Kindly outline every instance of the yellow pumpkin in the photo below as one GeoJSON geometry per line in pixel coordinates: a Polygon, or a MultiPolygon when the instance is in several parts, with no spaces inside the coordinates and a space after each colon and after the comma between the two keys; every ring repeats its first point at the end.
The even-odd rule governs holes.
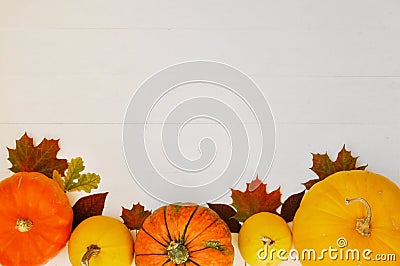
{"type": "Polygon", "coordinates": [[[82,221],[75,229],[71,235],[68,245],[68,253],[70,261],[73,266],[107,266],[111,265],[120,266],[129,266],[132,264],[133,256],[133,238],[128,228],[121,222],[115,218],[104,216],[93,216],[82,221]]]}
{"type": "Polygon", "coordinates": [[[295,216],[293,223],[293,230],[294,246],[301,261],[302,265],[359,265],[363,266],[374,265],[386,265],[391,266],[400,265],[400,190],[398,186],[384,176],[372,172],[357,170],[337,172],[312,187],[305,195],[295,216]]]}
{"type": "Polygon", "coordinates": [[[240,230],[238,237],[238,246],[242,256],[246,262],[253,266],[278,265],[287,259],[289,250],[292,246],[292,235],[290,229],[284,219],[279,216],[278,215],[266,212],[262,212],[253,215],[246,220],[240,230]]]}

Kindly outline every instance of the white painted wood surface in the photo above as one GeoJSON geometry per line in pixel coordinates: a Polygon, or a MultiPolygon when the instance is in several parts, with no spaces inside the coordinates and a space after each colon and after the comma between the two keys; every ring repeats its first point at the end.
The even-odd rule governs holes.
{"type": "MultiPolygon", "coordinates": [[[[221,62],[234,66],[250,76],[258,85],[268,100],[276,121],[276,155],[267,179],[270,190],[281,186],[284,198],[302,189],[301,183],[315,176],[308,169],[311,165],[311,152],[335,154],[345,143],[359,158],[360,163],[369,163],[369,169],[387,176],[400,186],[400,120],[400,3],[396,1],[233,1],[103,1],[0,0],[0,178],[10,176],[7,147],[14,147],[16,139],[26,131],[39,142],[43,138],[60,138],[60,157],[69,158],[82,155],[88,171],[98,172],[103,178],[98,191],[110,191],[104,213],[118,218],[122,206],[128,207],[139,201],[149,209],[157,208],[161,204],[141,190],[130,175],[124,157],[122,143],[122,123],[130,98],[142,82],[161,69],[180,62],[200,59],[221,62]]],[[[47,265],[69,265],[65,250],[47,265]]],[[[234,265],[244,265],[238,254],[234,265]]],[[[72,202],[81,195],[75,194],[71,198],[72,202]]],[[[228,196],[221,201],[230,202],[228,196]]]]}

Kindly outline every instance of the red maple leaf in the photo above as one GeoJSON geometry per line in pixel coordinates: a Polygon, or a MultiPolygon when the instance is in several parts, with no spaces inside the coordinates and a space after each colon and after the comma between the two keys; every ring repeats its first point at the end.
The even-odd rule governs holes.
{"type": "Polygon", "coordinates": [[[134,203],[132,207],[130,210],[123,207],[122,208],[122,212],[121,217],[123,220],[125,225],[131,230],[138,230],[142,227],[143,223],[148,216],[151,215],[151,211],[145,210],[144,211],[144,206],[143,206],[139,203],[135,204],[134,203]]]}
{"type": "Polygon", "coordinates": [[[33,142],[33,138],[31,138],[25,133],[20,139],[16,141],[16,148],[14,149],[8,148],[9,156],[8,160],[11,162],[12,166],[10,170],[15,173],[20,172],[40,172],[51,178],[55,169],[63,176],[65,171],[68,167],[67,159],[58,159],[57,154],[60,149],[58,144],[59,140],[47,139],[45,137],[39,145],[35,146],[33,142]]]}
{"type": "Polygon", "coordinates": [[[241,222],[243,222],[248,218],[253,215],[260,212],[267,212],[276,213],[277,208],[278,208],[282,205],[281,198],[282,194],[279,188],[275,190],[270,193],[267,193],[267,185],[260,180],[259,181],[258,177],[250,183],[248,183],[245,191],[244,192],[237,190],[231,189],[232,193],[231,197],[233,201],[232,205],[236,210],[237,212],[234,218],[241,222]]]}

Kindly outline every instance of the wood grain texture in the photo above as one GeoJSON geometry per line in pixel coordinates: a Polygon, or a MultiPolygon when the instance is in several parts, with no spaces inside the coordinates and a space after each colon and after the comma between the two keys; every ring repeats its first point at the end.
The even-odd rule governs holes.
{"type": "MultiPolygon", "coordinates": [[[[122,127],[126,109],[133,94],[147,78],[167,66],[189,60],[211,60],[232,65],[250,76],[263,92],[271,107],[276,123],[276,155],[267,179],[271,189],[281,186],[284,198],[302,189],[300,183],[311,178],[311,152],[335,154],[344,144],[360,157],[360,163],[369,163],[369,169],[387,176],[400,186],[400,108],[400,4],[396,1],[311,1],[187,1],[139,1],[117,0],[58,1],[42,0],[31,2],[19,0],[13,1],[0,0],[0,149],[0,173],[2,178],[10,175],[6,147],[13,147],[14,141],[27,131],[35,138],[60,138],[61,155],[67,158],[83,156],[88,170],[100,173],[103,178],[99,191],[111,191],[104,212],[113,216],[120,216],[120,206],[129,206],[138,200],[149,209],[156,209],[160,204],[138,187],[131,177],[124,157],[122,143],[122,127]]],[[[215,123],[188,125],[186,137],[210,133],[217,135],[222,131],[215,123]]],[[[190,156],[198,156],[198,151],[189,139],[182,139],[184,151],[190,156]]],[[[67,265],[67,255],[64,250],[50,265],[67,265]]],[[[160,126],[160,117],[155,115],[153,123],[160,126]]],[[[241,258],[237,255],[235,265],[243,265],[241,258]]],[[[169,171],[168,166],[160,165],[162,171],[169,171]]],[[[251,120],[244,120],[248,127],[252,127],[251,120]]],[[[228,195],[222,201],[230,202],[228,195]]]]}

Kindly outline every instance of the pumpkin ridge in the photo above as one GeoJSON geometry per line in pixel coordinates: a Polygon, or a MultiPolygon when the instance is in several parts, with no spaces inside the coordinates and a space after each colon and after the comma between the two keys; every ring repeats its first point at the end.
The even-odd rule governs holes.
{"type": "Polygon", "coordinates": [[[138,253],[140,254],[135,253],[135,256],[165,256],[166,254],[165,253],[161,254],[154,253],[148,254],[144,254],[138,253]]]}
{"type": "Polygon", "coordinates": [[[155,241],[159,244],[165,248],[167,248],[168,245],[165,245],[154,237],[149,233],[147,232],[145,228],[142,227],[143,232],[144,232],[149,236],[155,241]]]}
{"type": "Polygon", "coordinates": [[[338,213],[336,213],[330,212],[324,209],[320,208],[316,208],[317,211],[318,209],[318,212],[326,214],[331,216],[332,217],[339,218],[344,221],[346,221],[348,220],[344,217],[343,216],[339,216],[338,213]]]}
{"type": "Polygon", "coordinates": [[[396,248],[391,245],[388,244],[387,241],[384,241],[381,239],[381,235],[377,234],[374,235],[375,240],[380,242],[382,246],[385,246],[391,249],[393,251],[391,252],[384,251],[387,253],[392,253],[396,254],[396,256],[400,255],[396,252],[396,248]]]}
{"type": "MultiPolygon", "coordinates": [[[[189,258],[188,261],[188,262],[192,263],[197,266],[201,266],[201,265],[189,258]]],[[[186,266],[186,263],[185,264],[186,266]]]]}
{"type": "Polygon", "coordinates": [[[167,264],[171,261],[168,257],[167,259],[162,265],[162,266],[167,264]]]}
{"type": "MultiPolygon", "coordinates": [[[[334,213],[326,211],[324,208],[318,207],[313,208],[319,212],[323,212],[329,214],[334,217],[339,218],[345,219],[346,214],[350,214],[350,212],[339,203],[335,198],[335,197],[330,194],[324,193],[325,194],[319,193],[324,199],[329,200],[330,203],[334,203],[341,211],[340,214],[342,214],[342,216],[337,215],[340,213],[334,213]]],[[[335,191],[335,193],[338,197],[342,197],[343,193],[340,192],[338,188],[329,183],[328,183],[321,182],[316,184],[312,187],[318,187],[323,185],[329,188],[330,191],[335,191]]],[[[343,197],[343,202],[345,202],[345,197],[343,197]]]]}
{"type": "Polygon", "coordinates": [[[34,239],[33,239],[30,234],[29,237],[29,243],[31,250],[36,250],[38,254],[39,253],[42,256],[44,256],[43,249],[38,243],[39,242],[37,238],[41,237],[42,239],[46,241],[45,237],[44,239],[41,232],[40,234],[36,234],[34,239]],[[36,247],[32,249],[32,245],[36,247]]]}
{"type": "Polygon", "coordinates": [[[0,234],[1,243],[0,250],[0,254],[4,251],[2,250],[6,250],[8,249],[10,245],[12,245],[13,242],[16,236],[15,234],[9,235],[8,237],[8,241],[6,242],[3,240],[6,238],[6,234],[0,234]]]}
{"type": "Polygon", "coordinates": [[[221,247],[220,245],[221,250],[216,248],[210,247],[206,247],[196,250],[191,251],[191,253],[193,253],[203,251],[207,249],[212,249],[220,251],[224,251],[223,246],[222,244],[221,247]]]}
{"type": "Polygon", "coordinates": [[[199,206],[196,206],[196,207],[190,216],[185,226],[183,233],[181,237],[181,241],[184,242],[186,237],[187,230],[189,226],[189,225],[198,209],[199,209],[199,206]]]}
{"type": "Polygon", "coordinates": [[[218,220],[218,218],[215,219],[215,220],[206,227],[199,233],[192,238],[189,242],[188,242],[184,244],[188,245],[201,235],[210,227],[215,224],[218,220]]]}
{"type": "MultiPolygon", "coordinates": [[[[169,237],[169,242],[173,241],[173,240],[170,233],[167,221],[166,213],[167,209],[167,206],[164,206],[163,209],[163,214],[164,222],[166,227],[167,233],[168,239],[169,237]]],[[[164,246],[166,247],[169,245],[164,246]]]]}

